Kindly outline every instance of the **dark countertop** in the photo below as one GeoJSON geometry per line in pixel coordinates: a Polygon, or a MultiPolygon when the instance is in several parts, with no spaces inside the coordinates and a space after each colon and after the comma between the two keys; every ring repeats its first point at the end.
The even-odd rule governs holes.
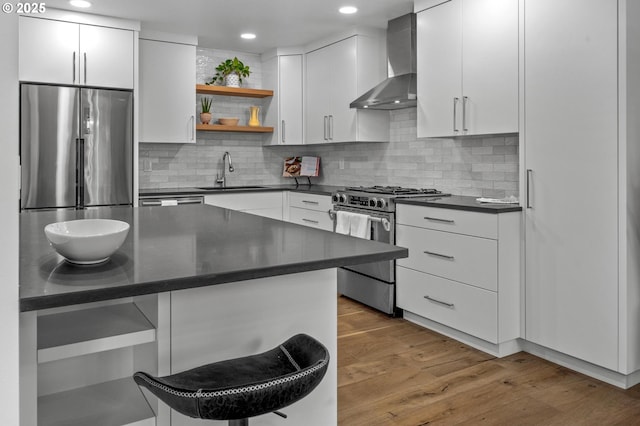
{"type": "Polygon", "coordinates": [[[235,187],[231,186],[224,189],[207,190],[196,187],[184,188],[169,188],[147,189],[139,189],[139,196],[192,195],[207,195],[225,193],[252,192],[281,191],[289,191],[309,193],[324,195],[330,195],[334,192],[345,188],[342,186],[320,185],[313,184],[309,185],[282,184],[278,185],[255,185],[262,188],[252,188],[240,186],[235,187]]]}
{"type": "Polygon", "coordinates": [[[299,225],[206,205],[188,205],[177,208],[155,207],[132,208],[120,207],[57,211],[27,212],[20,213],[20,311],[27,311],[176,290],[336,267],[406,257],[408,249],[346,236],[299,225]],[[106,218],[123,220],[132,226],[122,247],[105,263],[93,266],[74,266],[67,263],[48,244],[43,229],[49,223],[83,218],[106,218]]]}
{"type": "Polygon", "coordinates": [[[496,214],[501,213],[522,211],[521,205],[511,204],[481,203],[475,200],[479,197],[467,196],[459,196],[453,195],[444,197],[424,197],[400,199],[395,200],[395,204],[404,204],[424,206],[444,208],[496,214]]]}

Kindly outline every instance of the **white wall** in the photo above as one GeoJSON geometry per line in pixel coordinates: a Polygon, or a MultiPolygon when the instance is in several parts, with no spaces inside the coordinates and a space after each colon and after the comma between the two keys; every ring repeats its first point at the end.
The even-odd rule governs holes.
{"type": "Polygon", "coordinates": [[[0,130],[0,187],[0,222],[6,226],[0,241],[0,341],[2,345],[0,353],[0,425],[19,425],[19,401],[18,397],[19,379],[19,344],[18,333],[19,329],[18,256],[18,204],[19,192],[18,158],[19,118],[18,107],[19,103],[18,72],[18,15],[1,13],[0,18],[0,53],[2,60],[0,67],[0,130]]]}

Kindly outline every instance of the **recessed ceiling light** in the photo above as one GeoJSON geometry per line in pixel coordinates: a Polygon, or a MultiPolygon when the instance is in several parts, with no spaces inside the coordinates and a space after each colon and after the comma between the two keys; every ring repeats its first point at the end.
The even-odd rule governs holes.
{"type": "Polygon", "coordinates": [[[358,9],[356,7],[350,6],[344,6],[339,9],[339,12],[343,14],[352,14],[356,13],[358,9]]]}
{"type": "Polygon", "coordinates": [[[252,33],[243,33],[245,34],[241,34],[241,38],[246,39],[255,39],[256,37],[256,35],[252,33]]]}
{"type": "Polygon", "coordinates": [[[91,7],[91,3],[89,1],[81,0],[72,0],[68,2],[72,5],[72,6],[80,8],[87,8],[91,7]]]}

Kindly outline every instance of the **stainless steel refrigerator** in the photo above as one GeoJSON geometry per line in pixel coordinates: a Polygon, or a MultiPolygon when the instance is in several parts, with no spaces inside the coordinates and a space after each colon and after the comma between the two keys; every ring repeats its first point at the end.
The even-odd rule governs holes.
{"type": "Polygon", "coordinates": [[[133,104],[132,91],[31,84],[21,84],[20,114],[21,209],[85,208],[95,206],[132,205],[133,199],[133,104]]]}

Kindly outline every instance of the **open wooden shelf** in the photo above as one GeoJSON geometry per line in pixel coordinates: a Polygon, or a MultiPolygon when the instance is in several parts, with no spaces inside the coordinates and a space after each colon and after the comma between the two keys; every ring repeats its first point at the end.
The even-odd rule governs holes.
{"type": "Polygon", "coordinates": [[[211,85],[196,85],[196,93],[203,94],[241,97],[260,98],[270,97],[273,96],[273,90],[243,88],[211,85]]]}
{"type": "Polygon", "coordinates": [[[213,124],[197,124],[196,127],[197,130],[207,131],[228,132],[263,133],[273,133],[274,129],[273,127],[262,127],[240,126],[233,126],[213,124]]]}

